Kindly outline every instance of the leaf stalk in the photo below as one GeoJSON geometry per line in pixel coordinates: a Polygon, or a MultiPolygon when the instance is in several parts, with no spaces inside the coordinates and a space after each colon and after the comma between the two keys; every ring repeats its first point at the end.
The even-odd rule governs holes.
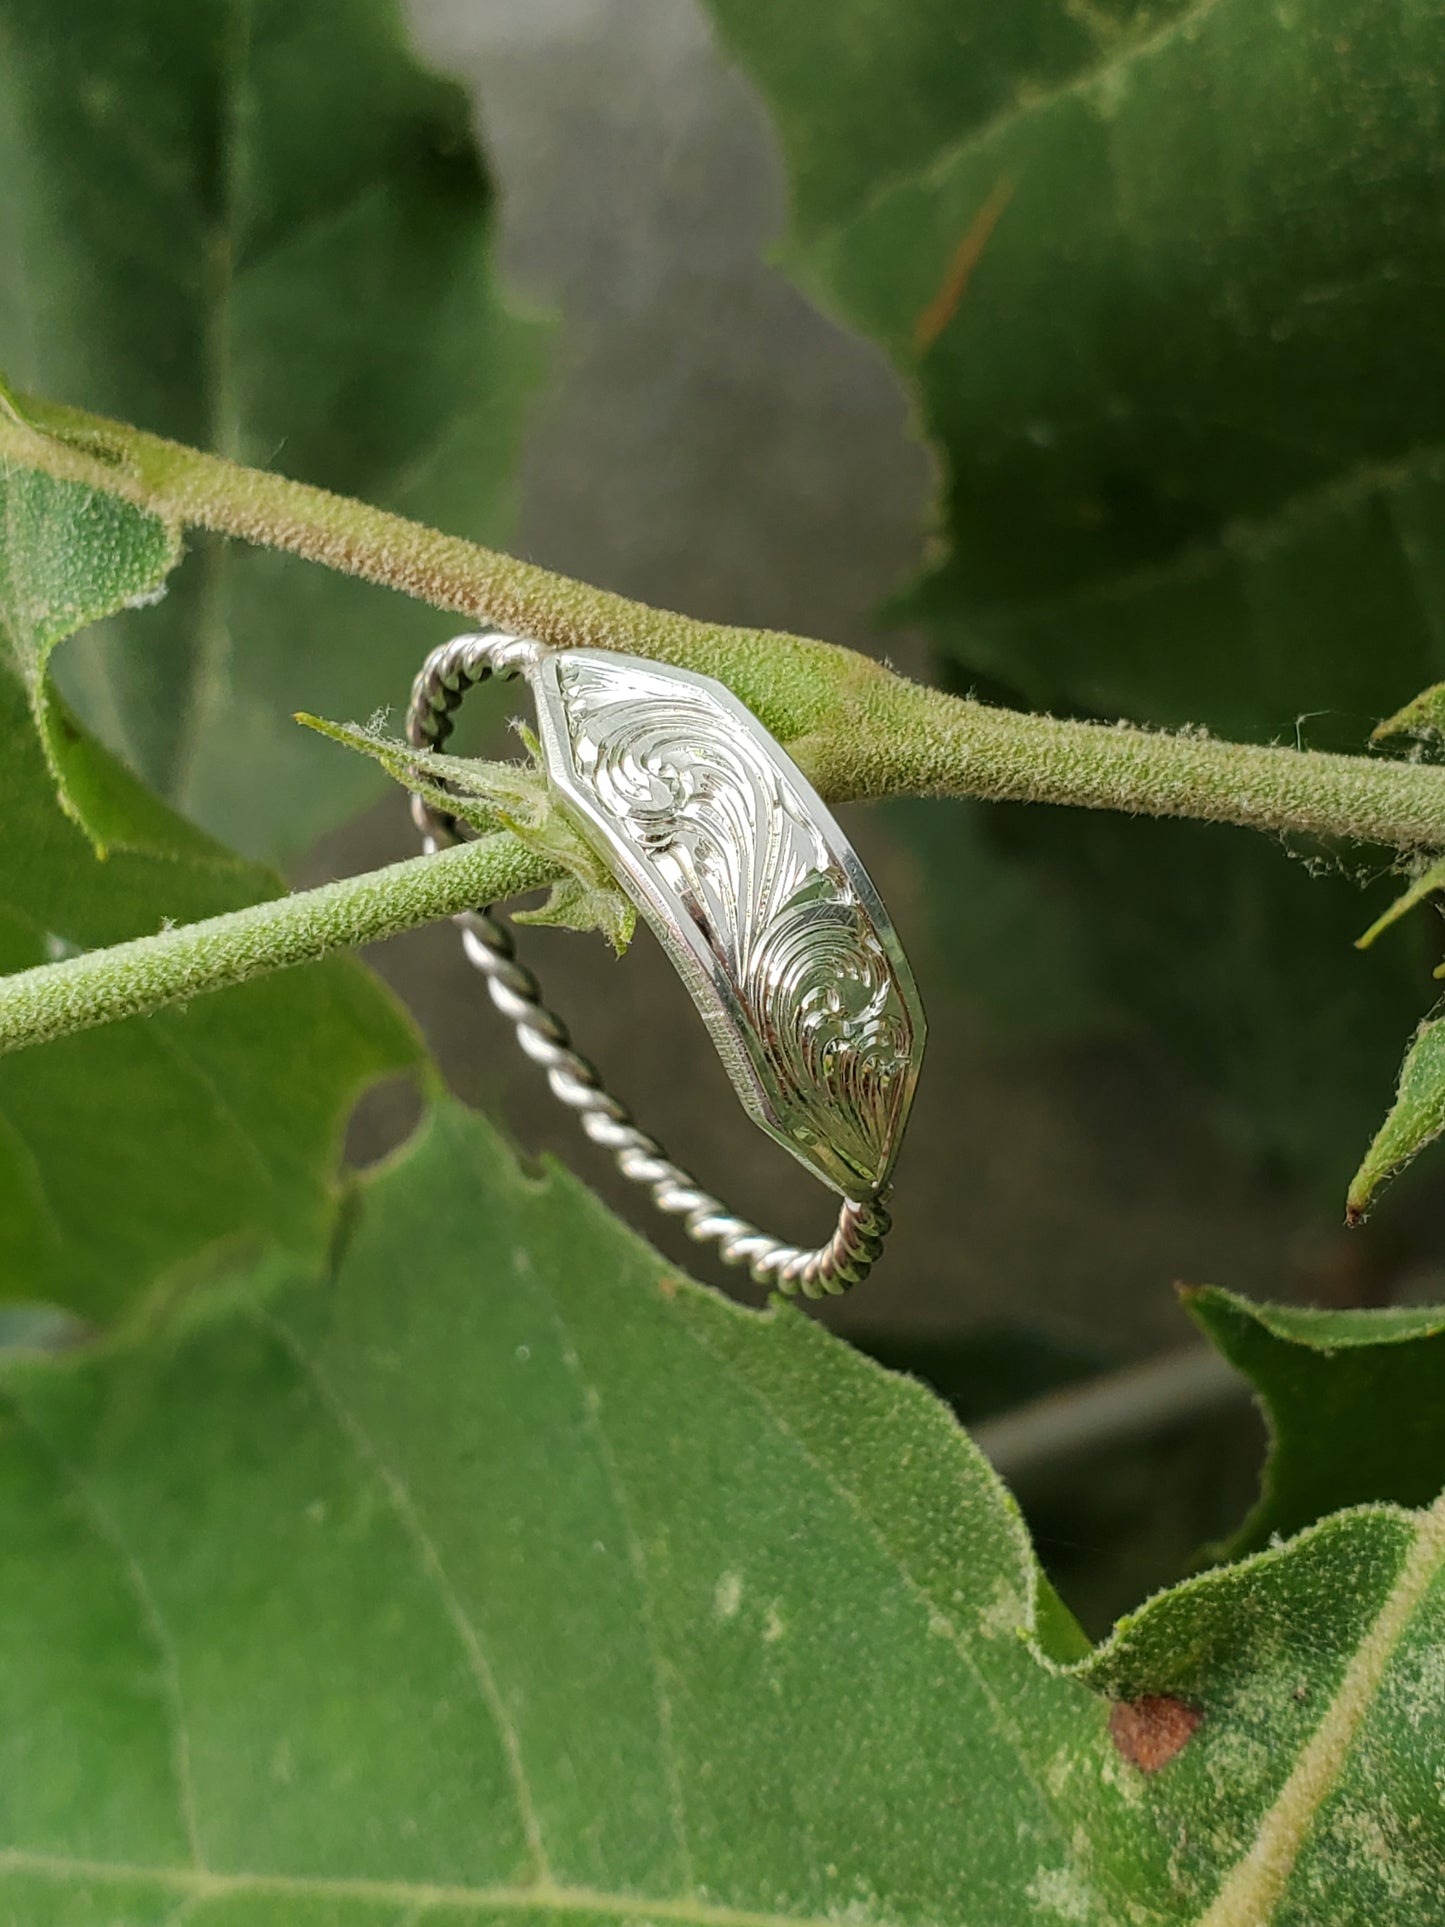
{"type": "Polygon", "coordinates": [[[318,960],[331,953],[380,940],[476,906],[532,890],[555,880],[560,871],[507,831],[201,921],[0,978],[0,1055],[128,1017],[147,1013],[284,968],[318,960]]]}

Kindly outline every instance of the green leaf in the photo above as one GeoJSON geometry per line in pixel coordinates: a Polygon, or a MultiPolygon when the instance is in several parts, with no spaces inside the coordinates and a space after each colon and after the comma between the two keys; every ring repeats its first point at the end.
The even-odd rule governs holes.
{"type": "Polygon", "coordinates": [[[1062,1643],[1068,1623],[1040,1580],[1014,1506],[948,1414],[919,1384],[889,1376],[792,1310],[750,1313],[677,1277],[563,1173],[526,1177],[484,1123],[446,1105],[407,1154],[368,1180],[333,1278],[313,1284],[262,1269],[105,1355],[0,1362],[0,1507],[7,1561],[0,1601],[0,1907],[29,1927],[94,1920],[252,1927],[620,1918],[743,1927],[848,1917],[962,1927],[1279,1922],[1444,1919],[1445,1826],[1430,1776],[1440,1758],[1441,1521],[1385,1508],[1332,1521],[1290,1548],[1153,1601],[1077,1678],[1042,1660],[1028,1633],[1038,1620],[1062,1643]],[[1290,1901],[1272,1912],[1246,1857],[1265,1848],[1290,1901]]]}
{"type": "MultiPolygon", "coordinates": [[[[802,0],[782,11],[759,0],[710,0],[710,12],[774,109],[793,175],[792,262],[804,283],[884,346],[907,380],[944,465],[936,566],[910,603],[960,665],[959,679],[1045,709],[1354,749],[1380,715],[1445,670],[1445,351],[1437,294],[1445,16],[1427,1],[1328,0],[1262,9],[1250,0],[1116,0],[1090,7],[802,0]]],[[[1304,1170],[1341,1169],[1378,1104],[1379,1057],[1419,1011],[1422,942],[1360,962],[1348,953],[1361,911],[1338,883],[1315,883],[1321,903],[1300,922],[1304,880],[1264,846],[1118,823],[1082,828],[1034,810],[996,829],[1002,860],[1031,867],[1041,893],[1083,905],[1084,947],[1058,951],[1037,1003],[1050,1014],[1096,982],[1105,1012],[1137,1011],[1213,1082],[1257,1142],[1304,1170]],[[1177,973],[1178,957],[1224,931],[1232,969],[1177,973]],[[1149,906],[1124,945],[1103,926],[1126,903],[1149,906]],[[1294,1009],[1284,1038],[1269,1035],[1286,984],[1294,1009]]],[[[1039,978],[1039,961],[1001,952],[985,976],[1039,978]]]]}
{"type": "Polygon", "coordinates": [[[1370,737],[1373,742],[1384,743],[1403,737],[1414,738],[1424,746],[1435,746],[1445,739],[1445,683],[1437,683],[1423,691],[1397,711],[1377,724],[1370,737]]]}
{"type": "Polygon", "coordinates": [[[1369,948],[1385,930],[1391,927],[1410,911],[1438,891],[1445,888],[1445,858],[1440,858],[1425,866],[1407,887],[1356,941],[1356,949],[1369,948]]]}
{"type": "Polygon", "coordinates": [[[1363,1220],[1382,1189],[1445,1130],[1445,1015],[1432,1015],[1419,1025],[1402,1061],[1395,1100],[1350,1183],[1346,1206],[1347,1218],[1352,1224],[1363,1220]]]}
{"type": "MultiPolygon", "coordinates": [[[[326,1248],[338,1207],[337,1172],[345,1123],[358,1094],[378,1077],[418,1064],[422,1051],[411,1025],[374,977],[348,958],[240,986],[178,1009],[0,1058],[0,1298],[52,1302],[104,1323],[121,1317],[144,1295],[172,1287],[219,1250],[274,1242],[311,1259],[326,1248]]],[[[0,672],[0,723],[8,746],[0,770],[0,969],[14,970],[234,908],[282,891],[274,873],[233,857],[165,809],[54,703],[50,723],[85,769],[89,816],[103,823],[111,853],[102,859],[59,806],[17,682],[0,672]]]]}
{"type": "MultiPolygon", "coordinates": [[[[1364,893],[1346,885],[1322,856],[1289,856],[1267,841],[1232,836],[1209,825],[1116,819],[1094,812],[1059,811],[1046,824],[1037,809],[968,805],[978,825],[969,860],[980,865],[990,851],[1017,888],[1021,866],[1045,897],[1039,919],[1064,926],[1060,944],[1016,966],[1035,1002],[1019,1012],[1017,990],[1002,993],[1019,1031],[1056,1027],[1091,994],[1090,1028],[1160,1034],[1213,1101],[1211,1111],[1244,1150],[1316,1190],[1331,1208],[1388,1091],[1389,1067],[1430,993],[1431,926],[1406,926],[1396,941],[1362,958],[1356,947],[1361,922],[1395,894],[1391,878],[1381,873],[1364,893]]],[[[989,953],[975,980],[988,991],[1011,973],[1013,960],[985,925],[972,935],[972,948],[989,953]]]]}
{"type": "Polygon", "coordinates": [[[1179,1586],[1123,1622],[1088,1674],[1093,1683],[1117,1696],[1113,1726],[1122,1750],[1153,1768],[1144,1784],[1121,1787],[1140,1832],[1167,1856],[1175,1906],[1161,1918],[1208,1927],[1357,1927],[1370,1920],[1433,1927],[1445,1920],[1445,1830],[1436,1787],[1445,1766],[1439,1657],[1445,1633],[1445,1503],[1425,1514],[1376,1507],[1332,1517],[1283,1548],[1179,1586]]]}
{"type": "MultiPolygon", "coordinates": [[[[379,985],[348,959],[261,981],[195,1005],[0,1059],[0,1299],[58,1303],[93,1320],[111,1320],[220,1246],[278,1243],[304,1257],[323,1251],[335,1218],[341,1131],[357,1094],[377,1077],[419,1061],[416,1033],[379,985]]],[[[78,484],[0,472],[0,626],[13,666],[0,667],[0,824],[0,970],[16,970],[281,893],[275,874],[234,857],[168,810],[77,724],[44,679],[45,654],[68,630],[149,587],[168,567],[170,535],[152,518],[78,484]],[[45,747],[29,723],[34,713],[41,717],[45,747]],[[69,815],[56,797],[59,772],[69,815]]]]}
{"type": "Polygon", "coordinates": [[[375,759],[390,775],[435,808],[482,832],[501,826],[511,830],[526,847],[569,873],[554,883],[541,907],[512,912],[514,922],[565,928],[580,932],[601,931],[619,957],[628,949],[636,929],[636,912],[618,887],[612,873],[562,811],[542,763],[540,746],[530,730],[518,730],[530,759],[529,763],[491,762],[418,749],[377,729],[330,722],[302,713],[295,719],[327,738],[375,759]]]}
{"type": "MultiPolygon", "coordinates": [[[[491,193],[470,130],[470,104],[461,89],[420,69],[407,52],[395,0],[344,0],[323,9],[251,3],[225,8],[149,0],[119,9],[93,0],[0,0],[0,358],[18,388],[46,393],[474,535],[497,532],[523,397],[536,367],[536,337],[500,304],[490,258],[491,193]]],[[[286,723],[297,706],[350,715],[401,701],[438,618],[291,559],[199,537],[163,604],[64,652],[64,682],[87,718],[166,797],[226,839],[258,854],[296,850],[369,798],[376,780],[363,764],[343,767],[286,723]]]]}
{"type": "Polygon", "coordinates": [[[1445,1309],[1415,1307],[1337,1311],[1255,1304],[1214,1287],[1185,1291],[1184,1304],[1212,1341],[1257,1387],[1272,1437],[1259,1504],[1229,1548],[1234,1554],[1255,1549],[1344,1507],[1381,1499],[1408,1506],[1427,1505],[1445,1485],[1445,1402],[1439,1396],[1445,1364],[1445,1309]]]}
{"type": "Polygon", "coordinates": [[[1032,669],[1040,697],[1064,684],[1104,713],[1144,695],[1143,717],[1257,730],[1266,711],[1288,726],[1306,704],[1349,707],[1435,652],[1428,616],[1445,587],[1430,569],[1445,391],[1420,379],[1445,356],[1433,318],[1442,18],[1422,0],[1386,11],[1351,0],[1262,15],[1245,1],[1129,0],[1064,20],[1037,0],[995,23],[981,5],[953,13],[913,0],[885,11],[851,0],[845,23],[816,0],[789,9],[784,23],[759,0],[713,0],[714,12],[775,103],[795,166],[795,255],[917,375],[952,477],[945,521],[975,657],[1015,678],[1032,669]],[[915,331],[983,209],[993,222],[947,322],[920,353],[915,331]],[[1358,619],[1383,587],[1399,623],[1362,630],[1358,619]],[[1319,537],[1354,530],[1368,543],[1331,556],[1319,537]],[[1326,621],[1297,647],[1307,614],[1326,621]],[[990,201],[1001,179],[1012,187],[1005,207],[990,201]],[[1326,600],[1340,583],[1353,591],[1341,607],[1326,600]]]}
{"type": "Polygon", "coordinates": [[[59,727],[53,691],[45,671],[55,644],[86,624],[155,595],[180,556],[179,533],[157,517],[92,488],[30,470],[0,465],[0,638],[8,648],[10,671],[23,683],[62,804],[103,846],[107,836],[102,819],[104,803],[87,781],[84,757],[76,732],[59,727]]]}

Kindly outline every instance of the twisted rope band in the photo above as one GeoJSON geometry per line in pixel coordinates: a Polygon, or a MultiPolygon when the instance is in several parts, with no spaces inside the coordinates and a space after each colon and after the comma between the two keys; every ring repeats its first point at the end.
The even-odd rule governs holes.
{"type": "MultiPolygon", "coordinates": [[[[733,1212],[667,1156],[657,1140],[639,1128],[625,1106],[603,1088],[596,1066],[572,1047],[566,1024],[543,1004],[537,979],[516,957],[511,933],[485,906],[456,916],[467,958],[484,976],[492,1002],[513,1024],[523,1052],[544,1069],[554,1095],[576,1114],[589,1139],[611,1151],[623,1176],[647,1188],[658,1211],[681,1218],[688,1235],[699,1243],[715,1242],[724,1264],[746,1265],[753,1281],[810,1297],[838,1294],[863,1280],[879,1256],[891,1221],[881,1202],[844,1201],[832,1238],[814,1250],[776,1240],[733,1212]]],[[[543,653],[538,643],[494,630],[456,637],[432,651],[414,682],[407,720],[407,738],[416,749],[440,749],[453,729],[455,712],[469,689],[493,677],[506,681],[526,672],[543,653]]],[[[411,808],[428,852],[467,833],[464,826],[413,795],[411,808]]]]}

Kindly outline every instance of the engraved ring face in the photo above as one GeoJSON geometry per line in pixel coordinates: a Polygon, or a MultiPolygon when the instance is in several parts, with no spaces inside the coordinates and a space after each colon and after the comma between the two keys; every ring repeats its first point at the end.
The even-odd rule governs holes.
{"type": "Polygon", "coordinates": [[[856,1202],[875,1198],[888,1182],[913,1096],[925,1038],[925,1022],[911,971],[877,893],[837,824],[799,770],[738,699],[709,677],[620,655],[579,650],[542,654],[530,668],[546,765],[567,814],[646,918],[687,986],[749,1115],[830,1187],[856,1202]]]}

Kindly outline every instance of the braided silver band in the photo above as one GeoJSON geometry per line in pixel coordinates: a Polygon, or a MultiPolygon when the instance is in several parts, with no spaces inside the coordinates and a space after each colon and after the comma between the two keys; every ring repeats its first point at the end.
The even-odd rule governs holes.
{"type": "MultiPolygon", "coordinates": [[[[754,1281],[811,1297],[840,1293],[864,1279],[879,1256],[891,1222],[884,1204],[888,1166],[911,1092],[922,1032],[921,1011],[908,1031],[902,1058],[885,1057],[879,1087],[887,1100],[886,1137],[867,1198],[844,1198],[833,1237],[814,1250],[776,1240],[736,1214],[668,1157],[656,1139],[638,1127],[627,1108],[604,1089],[594,1064],[573,1048],[566,1025],[543,1004],[535,975],[517,959],[511,934],[486,905],[457,916],[466,955],[484,978],[493,1004],[513,1023],[521,1049],[545,1071],[554,1096],[575,1113],[588,1137],[611,1152],[622,1175],[646,1188],[660,1213],[680,1217],[691,1239],[716,1244],[724,1264],[745,1265],[754,1281]]],[[[409,742],[421,750],[439,749],[452,732],[454,713],[469,689],[490,678],[536,677],[543,664],[564,660],[535,642],[493,629],[457,637],[431,652],[414,683],[406,724],[409,742]]],[[[411,806],[427,852],[472,832],[415,795],[411,806]]],[[[788,1147],[841,1190],[832,1172],[844,1152],[797,1132],[788,1147]]],[[[907,969],[894,945],[883,991],[875,983],[866,1015],[877,1031],[880,1010],[897,1027],[896,966],[907,969]]],[[[732,1062],[735,1047],[718,1039],[744,1100],[773,1135],[781,1135],[771,1115],[760,1114],[732,1062]]],[[[566,668],[626,664],[627,659],[569,651],[566,668]]],[[[668,670],[667,675],[703,687],[703,679],[668,670]]],[[[825,995],[836,999],[839,976],[834,968],[825,995]]],[[[694,716],[688,753],[704,725],[694,716]]],[[[656,921],[655,906],[639,896],[639,906],[656,921]]],[[[854,1151],[847,1169],[860,1169],[863,1153],[854,1151]]],[[[674,954],[701,1003],[690,969],[674,954]]],[[[811,929],[817,929],[817,904],[810,904],[811,929]]],[[[761,726],[748,716],[753,736],[763,737],[761,726]]],[[[652,665],[635,665],[644,676],[653,674],[652,665]]],[[[538,688],[539,722],[547,724],[538,688]]],[[[764,737],[776,759],[783,754],[764,737]]],[[[875,917],[887,926],[879,905],[875,917]]]]}

